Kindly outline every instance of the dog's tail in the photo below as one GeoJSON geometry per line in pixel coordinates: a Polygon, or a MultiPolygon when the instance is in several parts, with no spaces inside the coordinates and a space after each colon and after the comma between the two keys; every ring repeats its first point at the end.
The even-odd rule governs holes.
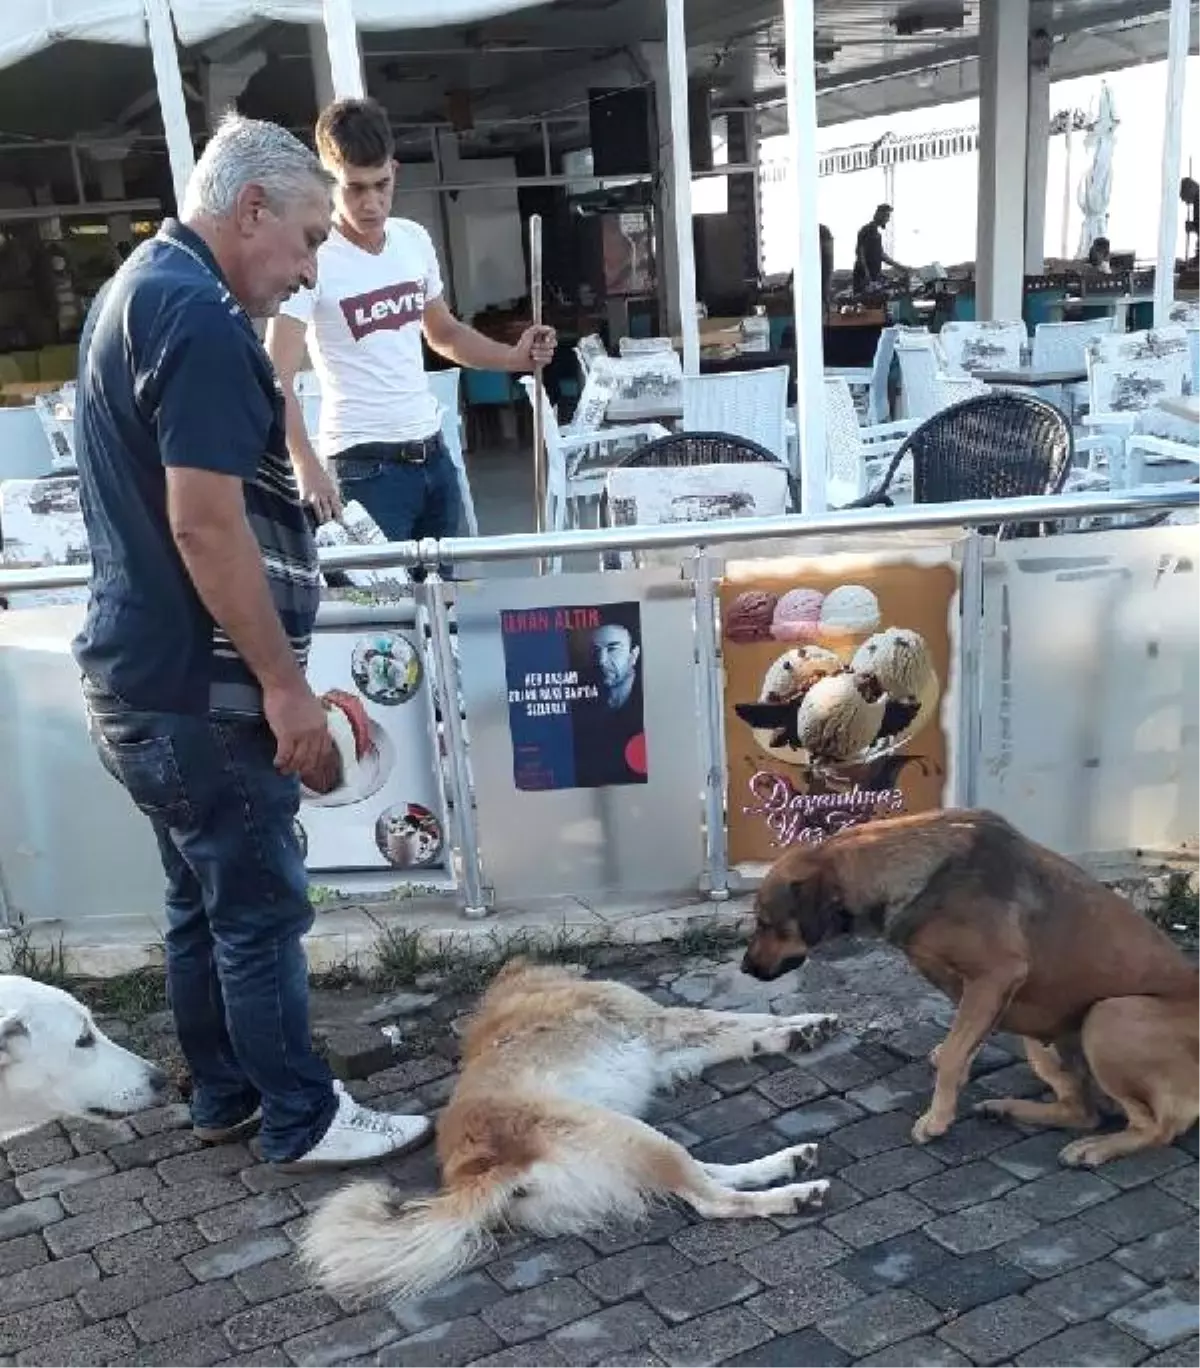
{"type": "Polygon", "coordinates": [[[301,1255],[324,1287],[343,1296],[357,1299],[382,1292],[412,1298],[458,1273],[494,1242],[490,1233],[509,1196],[503,1184],[485,1179],[426,1199],[398,1203],[394,1190],[382,1182],[357,1182],[333,1194],[315,1212],[301,1241],[301,1255]]]}

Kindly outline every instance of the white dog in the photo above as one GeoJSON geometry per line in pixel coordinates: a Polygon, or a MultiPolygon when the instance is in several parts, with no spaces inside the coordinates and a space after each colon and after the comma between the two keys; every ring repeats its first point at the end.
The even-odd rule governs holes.
{"type": "Polygon", "coordinates": [[[160,1068],[117,1045],[96,1028],[89,1011],[66,992],[25,977],[0,975],[0,1142],[58,1118],[81,1115],[117,1115],[131,1113],[155,1105],[168,1080],[160,1068]]]}

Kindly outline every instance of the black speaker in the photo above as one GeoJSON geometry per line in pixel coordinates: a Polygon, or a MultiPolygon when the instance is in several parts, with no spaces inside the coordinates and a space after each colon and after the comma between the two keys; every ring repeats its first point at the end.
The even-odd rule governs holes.
{"type": "Polygon", "coordinates": [[[614,89],[589,89],[589,123],[594,176],[601,177],[640,174],[648,174],[653,170],[650,128],[650,93],[646,86],[614,89]]]}
{"type": "Polygon", "coordinates": [[[713,167],[711,88],[706,84],[693,82],[689,84],[688,101],[690,154],[693,171],[709,171],[713,167]]]}

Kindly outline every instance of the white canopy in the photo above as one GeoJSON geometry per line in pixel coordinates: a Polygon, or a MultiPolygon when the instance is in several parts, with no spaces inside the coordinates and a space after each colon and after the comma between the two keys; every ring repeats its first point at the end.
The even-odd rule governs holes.
{"type": "MultiPolygon", "coordinates": [[[[142,0],[0,0],[0,69],[14,64],[59,41],[72,40],[141,46],[147,45],[142,0]]],[[[256,20],[280,21],[305,24],[322,22],[322,0],[170,0],[179,42],[189,47],[256,20]]],[[[413,29],[471,23],[533,7],[543,0],[352,0],[356,21],[365,30],[413,29]]]]}

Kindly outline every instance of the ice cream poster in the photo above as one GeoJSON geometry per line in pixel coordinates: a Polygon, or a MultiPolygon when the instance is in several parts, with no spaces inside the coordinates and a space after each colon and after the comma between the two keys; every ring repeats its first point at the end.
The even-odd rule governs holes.
{"type": "Polygon", "coordinates": [[[586,606],[559,606],[503,611],[501,617],[515,788],[525,791],[589,788],[646,783],[648,777],[643,701],[644,660],[639,603],[628,602],[586,606]]]}
{"type": "Polygon", "coordinates": [[[731,564],[719,592],[724,677],[730,859],[734,864],[770,862],[789,844],[820,841],[843,827],[882,817],[935,809],[946,801],[949,770],[948,709],[958,601],[958,569],[943,550],[883,557],[840,556],[731,564]]]}

